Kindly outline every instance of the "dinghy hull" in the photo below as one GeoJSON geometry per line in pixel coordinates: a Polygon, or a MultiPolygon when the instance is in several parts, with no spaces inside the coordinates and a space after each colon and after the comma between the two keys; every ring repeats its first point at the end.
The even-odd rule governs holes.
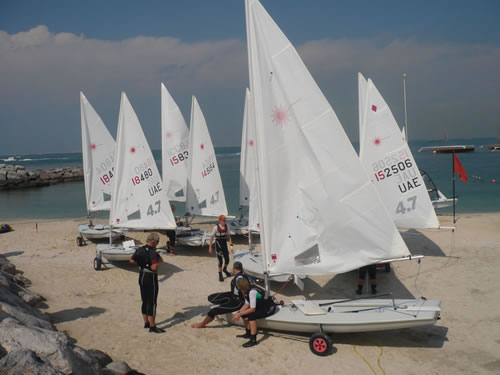
{"type": "Polygon", "coordinates": [[[192,230],[190,231],[185,231],[180,235],[176,236],[176,243],[183,246],[199,247],[209,245],[211,234],[210,232],[198,230],[192,230]]]}
{"type": "Polygon", "coordinates": [[[96,247],[96,253],[111,262],[124,261],[129,261],[130,258],[134,253],[138,246],[130,247],[125,247],[120,244],[116,245],[102,244],[98,244],[96,247]]]}
{"type": "MultiPolygon", "coordinates": [[[[274,315],[257,321],[258,329],[265,329],[289,332],[313,333],[322,331],[326,333],[339,333],[381,331],[432,325],[440,318],[440,300],[378,299],[364,299],[326,305],[321,305],[342,301],[338,300],[295,301],[292,303],[277,307],[277,311],[274,315]],[[309,305],[304,309],[299,304],[309,305]],[[309,303],[313,304],[314,308],[310,309],[309,303]],[[329,312],[327,307],[331,307],[329,312]]],[[[230,323],[232,314],[225,314],[224,319],[230,323]]],[[[241,319],[235,324],[242,325],[241,319]]]]}
{"type": "MultiPolygon", "coordinates": [[[[242,263],[245,273],[252,277],[259,279],[264,279],[264,273],[263,258],[261,252],[251,252],[245,249],[236,249],[233,255],[233,259],[242,263]]],[[[288,281],[291,275],[286,274],[282,275],[269,276],[269,280],[279,282],[284,282],[288,281]]]]}
{"type": "MultiPolygon", "coordinates": [[[[91,227],[87,224],[79,224],[78,229],[79,233],[86,238],[91,240],[104,239],[109,239],[110,231],[110,227],[107,225],[96,225],[91,227]]],[[[124,234],[120,231],[114,230],[112,232],[112,238],[115,239],[124,234]]]]}

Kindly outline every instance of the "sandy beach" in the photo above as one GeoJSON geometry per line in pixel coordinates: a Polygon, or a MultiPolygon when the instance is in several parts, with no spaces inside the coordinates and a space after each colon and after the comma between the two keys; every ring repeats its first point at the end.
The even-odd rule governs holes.
{"type": "MultiPolygon", "coordinates": [[[[382,332],[332,335],[334,350],[329,357],[317,357],[309,351],[307,335],[291,335],[273,332],[258,333],[259,344],[252,348],[241,348],[242,340],[234,337],[242,332],[241,328],[214,321],[206,329],[192,329],[191,324],[202,320],[208,310],[207,294],[229,290],[229,278],[223,284],[218,281],[216,258],[208,254],[208,248],[177,247],[177,256],[164,256],[165,263],[161,264],[157,322],[167,332],[159,335],[143,330],[136,267],[127,264],[111,265],[100,271],[94,271],[95,244],[89,242],[83,247],[76,246],[77,224],[86,220],[44,221],[27,221],[11,223],[16,231],[0,235],[0,251],[33,282],[31,289],[48,299],[41,311],[50,315],[58,330],[67,332],[82,347],[99,349],[127,362],[133,367],[147,374],[251,374],[266,370],[273,374],[333,373],[372,374],[499,374],[500,370],[500,279],[498,271],[500,264],[500,214],[463,214],[458,219],[454,239],[450,230],[403,231],[403,236],[413,254],[426,255],[420,265],[415,261],[394,263],[391,273],[377,272],[378,290],[380,294],[392,292],[395,298],[423,297],[441,300],[441,319],[435,326],[382,332]]],[[[290,283],[275,297],[287,301],[295,297],[337,298],[354,297],[358,274],[354,271],[345,274],[305,279],[304,293],[290,283]]],[[[134,233],[131,237],[144,244],[147,233],[134,233]]],[[[236,249],[246,247],[246,238],[235,238],[236,249]]],[[[450,216],[439,216],[442,225],[451,225],[450,216]]],[[[202,219],[199,226],[208,230],[213,223],[202,219]]],[[[282,284],[272,283],[273,292],[279,290],[282,284]]],[[[161,245],[165,245],[166,237],[162,235],[161,245]]]]}

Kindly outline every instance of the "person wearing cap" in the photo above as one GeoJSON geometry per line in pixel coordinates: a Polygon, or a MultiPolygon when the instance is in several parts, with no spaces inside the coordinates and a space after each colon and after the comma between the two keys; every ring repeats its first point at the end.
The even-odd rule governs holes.
{"type": "Polygon", "coordinates": [[[217,256],[218,262],[218,267],[219,281],[223,283],[224,279],[222,273],[223,272],[228,278],[232,275],[227,271],[227,267],[229,263],[229,254],[227,245],[227,241],[229,241],[231,249],[231,254],[233,251],[233,246],[231,237],[226,222],[226,217],[223,215],[219,215],[219,223],[213,228],[212,233],[209,244],[209,254],[213,253],[212,249],[212,245],[215,237],[215,252],[217,256]],[[224,261],[224,268],[223,265],[223,259],[224,261]]]}
{"type": "Polygon", "coordinates": [[[203,328],[214,319],[216,315],[234,312],[239,310],[244,304],[245,298],[241,290],[239,289],[237,284],[238,280],[242,278],[248,280],[248,276],[244,273],[242,263],[238,261],[233,263],[233,273],[234,277],[231,282],[231,289],[229,292],[219,293],[215,293],[208,296],[208,301],[216,306],[210,309],[204,320],[200,323],[192,324],[192,328],[203,328]]]}
{"type": "Polygon", "coordinates": [[[156,250],[159,240],[159,235],[153,232],[148,235],[145,246],[139,247],[130,258],[130,263],[138,265],[140,269],[139,276],[139,283],[142,303],[141,310],[144,322],[144,328],[149,328],[149,332],[156,333],[166,332],[163,329],[156,327],[155,321],[158,293],[159,287],[157,270],[162,259],[156,250]]]}

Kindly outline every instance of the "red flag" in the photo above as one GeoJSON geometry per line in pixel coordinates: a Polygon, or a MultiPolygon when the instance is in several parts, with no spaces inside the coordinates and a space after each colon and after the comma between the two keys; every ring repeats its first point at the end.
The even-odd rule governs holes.
{"type": "Polygon", "coordinates": [[[469,181],[468,180],[468,177],[466,172],[462,164],[454,152],[453,156],[454,160],[453,166],[454,164],[454,174],[458,174],[460,179],[465,182],[469,181]]]}

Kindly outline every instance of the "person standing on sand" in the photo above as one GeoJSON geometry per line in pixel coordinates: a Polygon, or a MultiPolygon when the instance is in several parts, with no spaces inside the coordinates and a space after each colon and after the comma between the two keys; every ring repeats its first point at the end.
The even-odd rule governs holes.
{"type": "MultiPolygon", "coordinates": [[[[166,230],[166,234],[168,238],[167,245],[166,244],[167,252],[168,254],[172,256],[176,255],[174,252],[175,243],[176,237],[176,230],[174,229],[172,230],[166,230]]],[[[171,204],[171,209],[173,214],[175,215],[176,206],[172,205],[171,204]]],[[[175,218],[176,220],[176,224],[177,222],[177,218],[175,218]]]]}
{"type": "Polygon", "coordinates": [[[204,320],[200,323],[192,324],[192,328],[203,328],[214,319],[216,315],[234,312],[239,310],[243,306],[245,299],[243,294],[237,285],[237,281],[241,278],[248,280],[248,276],[244,273],[242,263],[238,261],[233,263],[233,273],[235,276],[231,282],[231,289],[229,292],[219,293],[215,293],[208,296],[208,300],[210,303],[218,305],[210,310],[204,320]]]}
{"type": "Polygon", "coordinates": [[[139,278],[139,283],[142,302],[141,310],[144,321],[144,328],[149,328],[149,332],[156,333],[161,333],[165,332],[163,329],[156,327],[155,322],[156,311],[159,286],[157,273],[159,265],[162,259],[156,250],[159,241],[159,235],[153,232],[148,235],[145,246],[139,247],[131,257],[129,263],[138,265],[140,269],[139,278]]]}
{"type": "Polygon", "coordinates": [[[218,262],[218,267],[219,281],[223,283],[224,279],[222,273],[223,272],[228,278],[232,275],[227,271],[227,267],[229,263],[229,254],[227,246],[227,241],[229,241],[231,249],[231,253],[233,253],[233,246],[231,237],[226,223],[226,219],[225,215],[219,215],[219,223],[213,228],[212,233],[210,240],[209,247],[209,254],[213,254],[212,247],[213,241],[215,237],[215,251],[217,256],[218,262]],[[224,267],[222,267],[223,263],[224,259],[224,267]]]}

